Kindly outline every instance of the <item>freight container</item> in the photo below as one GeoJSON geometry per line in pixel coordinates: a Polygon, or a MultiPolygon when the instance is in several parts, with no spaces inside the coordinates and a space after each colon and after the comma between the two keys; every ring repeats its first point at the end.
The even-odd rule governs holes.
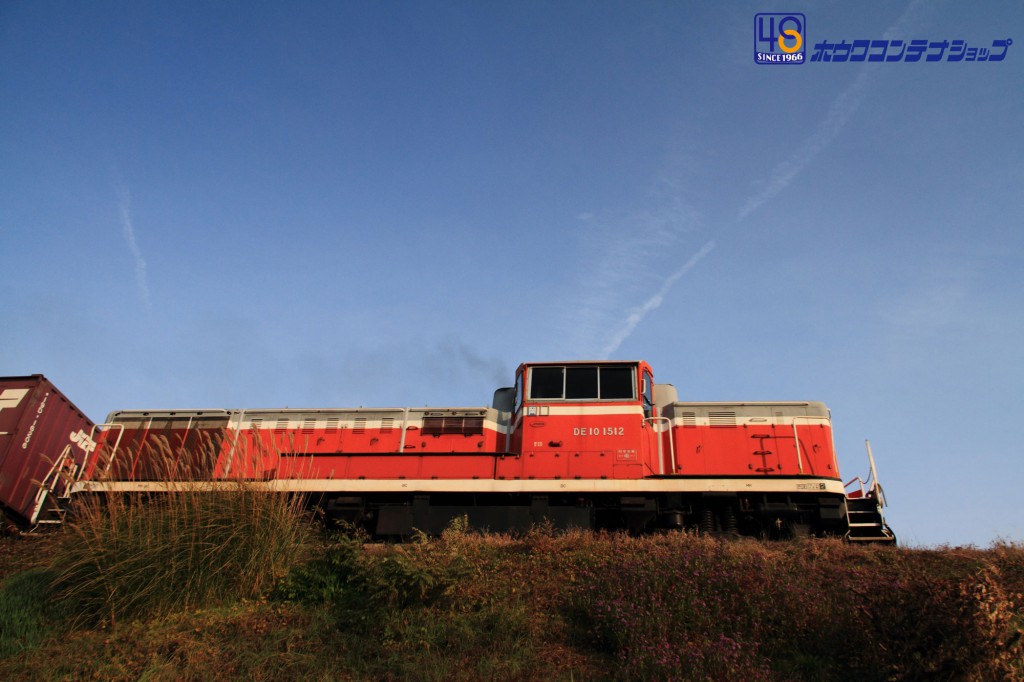
{"type": "Polygon", "coordinates": [[[42,374],[20,377],[0,377],[0,505],[9,519],[22,526],[60,520],[59,500],[94,450],[94,424],[42,374]]]}

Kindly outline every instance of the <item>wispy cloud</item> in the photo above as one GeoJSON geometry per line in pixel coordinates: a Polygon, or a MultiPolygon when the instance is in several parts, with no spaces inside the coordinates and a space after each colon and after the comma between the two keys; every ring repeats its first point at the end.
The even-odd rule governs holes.
{"type": "Polygon", "coordinates": [[[137,285],[144,305],[147,311],[152,308],[147,278],[147,266],[137,242],[133,222],[131,210],[131,198],[128,189],[122,185],[118,189],[118,205],[123,235],[134,260],[137,285]]]}
{"type": "MultiPolygon", "coordinates": [[[[617,329],[601,350],[601,356],[606,358],[617,351],[649,314],[661,306],[673,286],[714,248],[715,240],[710,240],[682,266],[660,281],[653,274],[671,268],[664,260],[675,258],[681,234],[694,232],[703,227],[702,214],[684,201],[685,188],[663,176],[653,193],[655,210],[640,212],[614,226],[616,234],[597,234],[592,241],[603,250],[601,258],[587,259],[598,281],[585,282],[586,297],[574,316],[576,338],[595,339],[606,338],[608,329],[617,329]],[[655,291],[637,308],[627,302],[639,300],[651,290],[655,291]],[[624,311],[629,311],[619,326],[609,322],[622,318],[624,311]]],[[[737,219],[742,220],[786,189],[803,170],[831,145],[857,111],[866,96],[876,64],[863,66],[853,80],[833,101],[825,116],[789,157],[778,164],[769,175],[771,181],[755,189],[740,205],[737,219]]],[[[885,38],[900,37],[910,23],[921,24],[916,14],[929,11],[927,2],[915,0],[884,33],[885,38]]],[[[592,213],[581,213],[578,218],[592,227],[598,221],[592,213]]]]}
{"type": "Polygon", "coordinates": [[[666,292],[689,268],[679,269],[680,253],[703,228],[703,216],[682,199],[685,194],[670,177],[662,177],[651,191],[647,206],[623,216],[613,217],[588,212],[579,214],[583,246],[577,259],[583,270],[575,285],[581,289],[567,322],[566,338],[571,346],[560,351],[579,356],[595,357],[613,352],[632,334],[646,315],[660,305],[664,295],[656,302],[649,292],[666,292]],[[666,279],[658,274],[667,271],[674,274],[666,279]],[[638,308],[637,300],[648,302],[638,308]]]}
{"type": "MultiPolygon", "coordinates": [[[[742,220],[786,189],[798,174],[803,170],[824,150],[832,143],[855,113],[864,99],[871,76],[880,65],[865,63],[851,84],[835,98],[825,116],[810,135],[796,146],[796,151],[788,158],[779,163],[768,175],[771,179],[742,203],[737,216],[742,220]]],[[[896,22],[891,25],[882,35],[886,39],[897,37],[923,3],[919,0],[911,4],[896,22]]]]}
{"type": "Polygon", "coordinates": [[[641,306],[632,311],[627,317],[622,327],[618,330],[609,343],[602,351],[602,358],[609,358],[633,332],[640,323],[647,315],[661,306],[665,298],[675,283],[689,271],[715,247],[714,240],[708,242],[681,267],[665,279],[660,289],[641,306]]]}
{"type": "Polygon", "coordinates": [[[856,111],[863,100],[868,80],[868,71],[866,67],[856,78],[833,102],[827,114],[812,134],[797,146],[797,151],[787,159],[778,164],[768,175],[771,179],[762,189],[751,196],[741,205],[738,216],[741,220],[786,189],[797,175],[831,144],[856,111]]]}
{"type": "Polygon", "coordinates": [[[926,338],[964,321],[969,311],[969,305],[975,272],[970,262],[963,262],[949,256],[931,255],[924,259],[924,263],[905,273],[910,275],[909,282],[903,287],[895,286],[878,311],[882,321],[886,323],[894,336],[905,338],[926,338]]]}

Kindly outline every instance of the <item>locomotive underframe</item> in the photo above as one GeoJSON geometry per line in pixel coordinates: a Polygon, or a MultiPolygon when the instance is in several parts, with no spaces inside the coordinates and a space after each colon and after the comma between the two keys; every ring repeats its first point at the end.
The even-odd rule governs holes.
{"type": "Polygon", "coordinates": [[[433,535],[439,534],[459,517],[466,517],[470,527],[495,532],[524,532],[537,525],[598,530],[621,530],[638,533],[685,529],[709,534],[778,539],[806,536],[842,536],[847,530],[845,496],[832,494],[784,493],[705,493],[596,494],[456,493],[430,493],[315,496],[314,501],[327,520],[362,526],[376,537],[386,538],[407,536],[418,531],[433,535]]]}
{"type": "MultiPolygon", "coordinates": [[[[402,537],[418,531],[438,535],[458,517],[466,516],[471,527],[498,532],[523,532],[538,524],[549,524],[556,528],[623,530],[635,533],[683,529],[715,534],[776,538],[846,534],[848,527],[846,500],[841,481],[813,478],[732,478],[712,479],[667,476],[632,480],[560,480],[506,481],[484,480],[445,481],[295,480],[246,481],[241,484],[266,491],[304,494],[327,521],[354,523],[378,537],[402,537]]],[[[81,481],[73,492],[158,492],[188,489],[216,490],[238,487],[239,481],[160,482],[156,481],[81,481]]]]}

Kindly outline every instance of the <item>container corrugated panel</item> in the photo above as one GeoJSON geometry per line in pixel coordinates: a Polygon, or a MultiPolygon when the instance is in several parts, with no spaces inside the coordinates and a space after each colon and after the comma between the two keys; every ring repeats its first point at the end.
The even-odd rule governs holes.
{"type": "Polygon", "coordinates": [[[44,376],[39,374],[21,377],[0,377],[0,503],[7,514],[22,523],[31,521],[37,510],[40,485],[66,450],[79,468],[94,448],[90,438],[94,424],[44,376]]]}

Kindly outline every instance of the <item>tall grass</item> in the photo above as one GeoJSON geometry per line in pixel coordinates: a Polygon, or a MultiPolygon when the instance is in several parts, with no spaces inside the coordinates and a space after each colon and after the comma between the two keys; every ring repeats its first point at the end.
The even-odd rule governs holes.
{"type": "MultiPolygon", "coordinates": [[[[55,546],[52,563],[54,594],[72,616],[90,622],[147,617],[261,596],[302,557],[309,525],[302,521],[302,499],[277,493],[268,493],[241,482],[229,488],[216,490],[188,486],[183,490],[126,494],[99,494],[77,501],[68,524],[55,546]]],[[[170,473],[178,470],[177,459],[167,450],[150,462],[170,473]]]]}
{"type": "MultiPolygon", "coordinates": [[[[131,568],[187,588],[158,608],[157,590],[132,575],[127,562],[100,557],[79,570],[94,592],[88,610],[95,619],[121,618],[115,628],[55,628],[37,617],[41,609],[54,609],[43,571],[17,575],[0,589],[0,633],[19,638],[0,651],[0,679],[172,679],[521,680],[525,679],[823,681],[846,675],[861,680],[1024,680],[1024,545],[1003,542],[987,550],[969,548],[918,549],[852,546],[829,540],[784,543],[734,542],[677,533],[645,538],[577,532],[555,533],[539,529],[522,537],[475,534],[453,526],[440,537],[398,545],[366,544],[366,537],[321,533],[310,538],[311,547],[265,601],[239,598],[265,592],[274,567],[263,571],[264,580],[243,579],[205,603],[187,571],[175,578],[162,552],[136,550],[131,568]],[[120,591],[147,590],[150,597],[133,611],[117,605],[120,591]]],[[[138,513],[171,501],[153,498],[138,513]]],[[[243,562],[234,561],[229,571],[241,576],[243,562]]]]}
{"type": "Polygon", "coordinates": [[[1019,569],[1024,548],[1003,545],[992,552],[965,550],[922,551],[882,547],[859,547],[821,540],[767,546],[756,542],[723,543],[707,538],[675,535],[650,539],[615,538],[616,551],[586,566],[577,589],[570,591],[570,618],[576,625],[578,639],[615,658],[618,679],[830,680],[839,668],[862,680],[913,679],[1019,680],[1024,673],[1024,618],[1019,569]]]}

